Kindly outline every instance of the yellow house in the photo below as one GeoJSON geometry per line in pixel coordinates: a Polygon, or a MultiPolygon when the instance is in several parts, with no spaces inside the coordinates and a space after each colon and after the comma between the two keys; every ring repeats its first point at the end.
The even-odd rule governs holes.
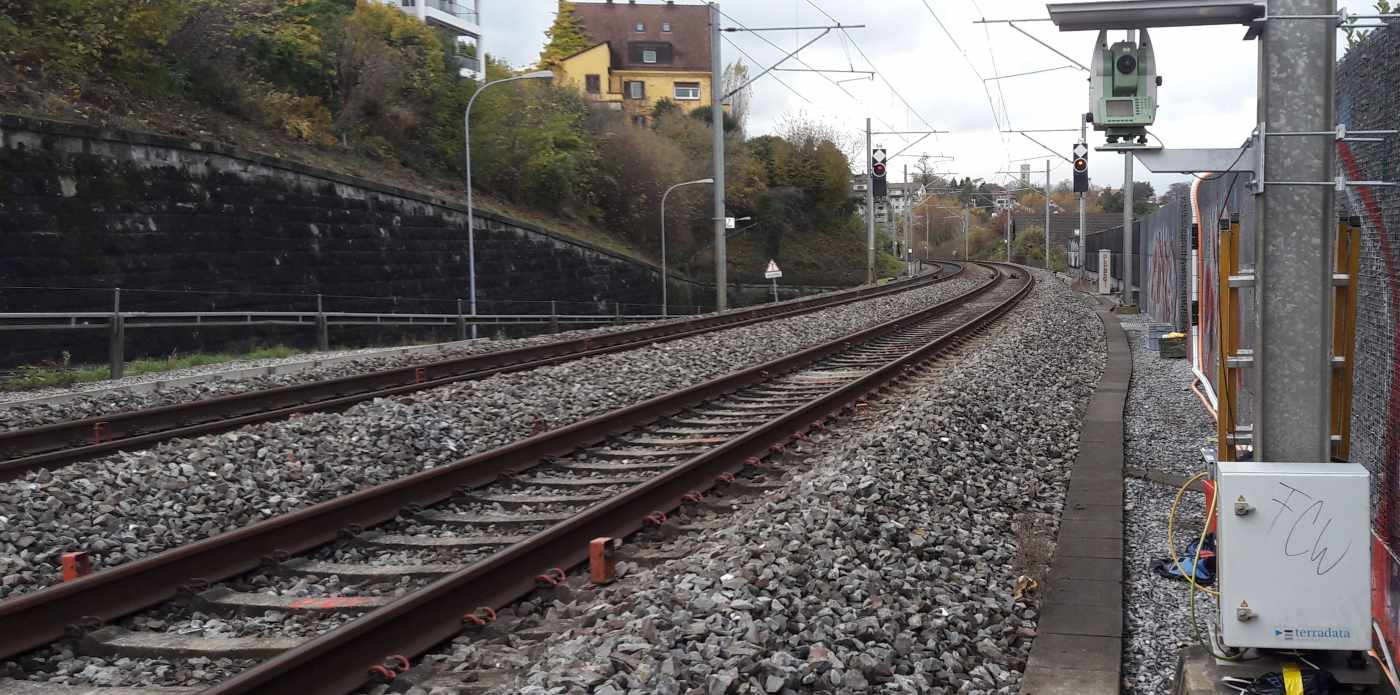
{"type": "Polygon", "coordinates": [[[658,100],[669,99],[686,111],[710,104],[711,96],[709,26],[708,8],[704,6],[666,4],[644,4],[584,3],[574,3],[574,14],[580,19],[586,33],[596,44],[562,60],[555,69],[557,84],[572,86],[605,107],[626,113],[635,124],[646,125],[658,100]]]}

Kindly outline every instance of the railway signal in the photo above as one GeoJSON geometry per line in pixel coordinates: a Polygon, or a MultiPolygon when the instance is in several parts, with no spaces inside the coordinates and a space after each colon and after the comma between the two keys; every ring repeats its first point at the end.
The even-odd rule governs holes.
{"type": "Polygon", "coordinates": [[[1075,144],[1073,148],[1073,191],[1077,193],[1086,193],[1089,189],[1089,182],[1087,170],[1087,161],[1088,149],[1085,143],[1081,142],[1075,144]]]}
{"type": "Polygon", "coordinates": [[[883,198],[887,196],[887,186],[886,173],[887,169],[886,156],[886,150],[883,148],[876,148],[872,150],[871,163],[872,180],[871,183],[874,197],[883,198]]]}

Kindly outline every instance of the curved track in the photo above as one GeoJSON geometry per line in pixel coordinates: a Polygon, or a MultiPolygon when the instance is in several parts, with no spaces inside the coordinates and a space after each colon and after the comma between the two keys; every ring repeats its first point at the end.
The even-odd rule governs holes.
{"type": "Polygon", "coordinates": [[[248,392],[174,405],[113,414],[0,433],[0,481],[13,479],[33,470],[58,467],[116,451],[149,447],[166,440],[199,436],[306,412],[343,409],[360,402],[405,394],[461,381],[481,379],[498,374],[529,369],[792,316],[917,288],[950,279],[961,274],[961,263],[942,263],[938,272],[877,287],[864,287],[719,314],[572,339],[485,353],[424,364],[248,392]]]}
{"type": "Polygon", "coordinates": [[[587,557],[589,541],[599,536],[622,538],[649,524],[664,523],[665,514],[769,456],[857,403],[862,397],[892,384],[1008,311],[1034,284],[1024,269],[998,265],[992,279],[953,299],[794,354],[415,475],[0,604],[0,657],[12,656],[79,633],[89,647],[121,656],[163,656],[172,645],[205,651],[204,656],[267,659],[210,689],[208,693],[345,693],[364,684],[374,674],[390,678],[408,664],[396,655],[419,655],[533,590],[538,582],[550,584],[587,557]],[[199,594],[207,610],[269,609],[325,617],[326,631],[305,640],[271,639],[223,644],[158,633],[97,629],[100,624],[166,601],[181,592],[199,594]],[[211,584],[254,569],[339,578],[346,583],[373,576],[415,577],[421,586],[401,599],[350,596],[308,601],[267,593],[244,593],[211,584]],[[342,547],[346,546],[458,553],[457,561],[390,566],[357,564],[336,558],[342,547]],[[318,555],[290,559],[311,550],[318,555]]]}

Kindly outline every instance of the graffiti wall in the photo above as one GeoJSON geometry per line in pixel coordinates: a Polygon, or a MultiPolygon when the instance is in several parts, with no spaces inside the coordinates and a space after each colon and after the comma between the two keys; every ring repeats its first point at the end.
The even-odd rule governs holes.
{"type": "MultiPolygon", "coordinates": [[[[1351,459],[1367,467],[1372,474],[1376,532],[1384,546],[1378,554],[1378,581],[1386,590],[1376,612],[1392,640],[1400,636],[1400,574],[1390,559],[1400,547],[1400,367],[1400,329],[1395,322],[1400,305],[1400,191],[1393,187],[1351,187],[1338,200],[1339,214],[1359,216],[1363,226],[1351,428],[1351,459]]],[[[1337,69],[1336,119],[1350,130],[1394,129],[1400,121],[1400,25],[1376,30],[1347,52],[1337,69]]],[[[1391,136],[1378,143],[1357,142],[1337,144],[1338,174],[1349,180],[1400,180],[1400,137],[1391,136]]]]}

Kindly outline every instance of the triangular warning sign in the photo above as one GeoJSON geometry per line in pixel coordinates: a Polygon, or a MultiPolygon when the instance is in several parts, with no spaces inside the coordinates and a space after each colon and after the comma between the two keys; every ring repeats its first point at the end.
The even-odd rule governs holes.
{"type": "Polygon", "coordinates": [[[770,259],[767,267],[765,272],[780,272],[780,270],[774,259],[770,259]]]}

